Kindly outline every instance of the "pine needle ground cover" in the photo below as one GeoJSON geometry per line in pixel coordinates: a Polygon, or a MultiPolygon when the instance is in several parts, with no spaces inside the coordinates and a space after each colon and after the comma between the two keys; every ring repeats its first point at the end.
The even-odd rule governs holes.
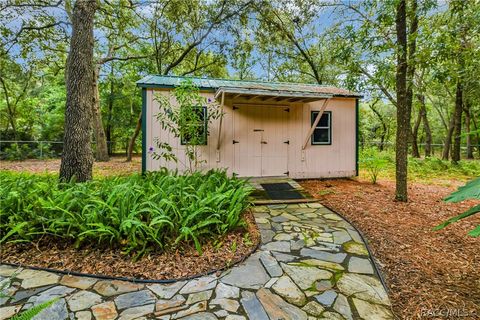
{"type": "Polygon", "coordinates": [[[55,175],[38,175],[0,172],[0,198],[2,203],[0,211],[0,240],[2,261],[85,272],[134,277],[176,278],[225,266],[251,251],[258,240],[258,235],[252,218],[248,214],[249,202],[248,197],[252,190],[245,181],[228,177],[223,171],[182,175],[172,172],[162,171],[140,176],[109,177],[85,183],[60,184],[55,175]]]}

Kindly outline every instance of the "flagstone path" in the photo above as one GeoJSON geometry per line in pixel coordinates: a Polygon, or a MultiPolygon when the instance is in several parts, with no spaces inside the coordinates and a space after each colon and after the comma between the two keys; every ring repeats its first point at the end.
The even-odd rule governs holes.
{"type": "Polygon", "coordinates": [[[7,297],[0,297],[0,319],[7,319],[17,313],[54,298],[60,299],[33,319],[39,320],[88,319],[181,319],[198,320],[223,319],[230,320],[253,319],[257,320],[282,319],[393,319],[388,296],[377,275],[362,239],[352,226],[339,216],[318,203],[280,204],[254,207],[256,221],[261,231],[262,243],[259,249],[242,263],[224,272],[220,276],[210,275],[188,281],[182,281],[169,284],[144,284],[64,275],[0,265],[0,286],[7,297]]]}

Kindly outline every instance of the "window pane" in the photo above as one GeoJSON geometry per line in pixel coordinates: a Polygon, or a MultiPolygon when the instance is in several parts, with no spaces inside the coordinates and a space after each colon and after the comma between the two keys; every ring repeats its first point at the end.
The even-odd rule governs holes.
{"type": "MultiPolygon", "coordinates": [[[[330,113],[328,112],[324,112],[318,124],[317,123],[317,127],[328,127],[329,125],[329,121],[330,113]]],[[[313,111],[312,114],[311,121],[311,125],[313,125],[318,114],[318,111],[313,111]]]]}
{"type": "Polygon", "coordinates": [[[315,129],[313,135],[313,143],[330,143],[329,138],[329,129],[315,129]]]}
{"type": "Polygon", "coordinates": [[[190,117],[196,120],[201,120],[197,123],[193,123],[189,125],[195,127],[195,133],[192,137],[184,133],[181,138],[181,145],[189,144],[202,145],[207,145],[207,132],[206,128],[207,122],[206,124],[207,119],[206,115],[207,111],[206,107],[200,107],[195,108],[195,117],[190,117]]]}

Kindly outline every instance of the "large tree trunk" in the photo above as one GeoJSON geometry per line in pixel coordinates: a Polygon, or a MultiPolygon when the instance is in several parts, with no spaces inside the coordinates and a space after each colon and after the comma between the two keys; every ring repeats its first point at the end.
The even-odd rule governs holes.
{"type": "Polygon", "coordinates": [[[100,99],[98,83],[99,74],[100,70],[100,66],[97,65],[94,69],[93,83],[94,99],[94,103],[92,104],[93,122],[93,128],[96,144],[96,149],[95,156],[96,160],[102,162],[109,161],[109,158],[107,142],[105,132],[103,125],[101,110],[100,105],[100,99]]]}
{"type": "Polygon", "coordinates": [[[444,160],[448,160],[449,158],[451,146],[451,143],[454,130],[454,117],[453,114],[450,120],[448,129],[447,134],[445,138],[443,150],[442,159],[444,160]]]}
{"type": "Polygon", "coordinates": [[[132,156],[135,143],[136,139],[138,136],[140,132],[142,123],[142,112],[140,112],[135,129],[134,133],[131,138],[129,144],[128,143],[127,157],[126,161],[129,162],[132,160],[132,156]]]}
{"type": "Polygon", "coordinates": [[[397,5],[396,12],[397,54],[396,81],[397,115],[396,151],[396,191],[395,200],[405,202],[408,200],[407,189],[408,142],[410,133],[410,113],[408,109],[407,98],[407,39],[406,16],[406,0],[400,0],[397,5]]]}
{"type": "Polygon", "coordinates": [[[74,5],[72,17],[72,35],[70,45],[70,51],[67,59],[66,70],[66,103],[64,133],[64,142],[60,170],[60,181],[69,181],[73,178],[80,183],[92,179],[93,160],[90,137],[91,129],[92,107],[94,96],[92,83],[94,70],[93,59],[94,38],[93,34],[94,18],[97,7],[97,1],[87,0],[77,0],[74,5]]]}
{"type": "Polygon", "coordinates": [[[457,164],[460,160],[461,135],[462,116],[463,106],[463,88],[462,81],[460,78],[457,82],[456,96],[455,103],[455,107],[453,116],[454,120],[454,140],[452,158],[452,163],[457,164]]]}
{"type": "Polygon", "coordinates": [[[432,135],[430,125],[428,120],[426,107],[425,100],[425,96],[420,94],[417,97],[420,103],[420,113],[425,133],[425,157],[430,157],[432,154],[432,135]]]}
{"type": "Polygon", "coordinates": [[[467,155],[467,159],[472,159],[474,158],[473,154],[472,137],[471,133],[471,128],[470,109],[471,109],[470,105],[470,101],[467,100],[465,104],[465,125],[466,141],[467,155]]]}
{"type": "Polygon", "coordinates": [[[422,118],[421,111],[419,110],[418,114],[413,127],[411,136],[412,148],[412,156],[416,158],[420,158],[420,154],[418,144],[418,133],[422,118]]]}

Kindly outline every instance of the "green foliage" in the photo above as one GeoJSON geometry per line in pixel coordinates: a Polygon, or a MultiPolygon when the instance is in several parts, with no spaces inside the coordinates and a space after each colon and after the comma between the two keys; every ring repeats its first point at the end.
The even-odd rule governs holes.
{"type": "Polygon", "coordinates": [[[434,157],[429,157],[424,159],[413,158],[409,158],[409,173],[410,171],[415,178],[434,178],[438,176],[442,176],[446,178],[452,177],[453,178],[472,177],[477,176],[480,171],[480,162],[476,161],[462,160],[456,166],[447,161],[434,157]]]}
{"type": "MultiPolygon", "coordinates": [[[[160,109],[156,117],[162,128],[174,136],[180,138],[185,147],[185,154],[189,163],[184,165],[192,172],[197,169],[200,163],[201,145],[206,145],[209,133],[208,130],[210,123],[215,119],[219,119],[222,115],[221,110],[215,102],[208,100],[200,95],[199,89],[189,80],[181,83],[173,92],[176,103],[171,103],[170,96],[160,94],[156,98],[160,105],[160,109]]],[[[166,160],[171,160],[178,161],[176,154],[172,152],[173,148],[169,144],[156,139],[156,144],[159,150],[158,152],[153,152],[152,156],[156,159],[162,158],[166,160]]]]}
{"type": "Polygon", "coordinates": [[[11,318],[11,320],[30,320],[32,319],[41,312],[55,303],[59,300],[59,298],[55,298],[51,300],[40,304],[33,307],[23,312],[22,313],[11,318]]]}
{"type": "Polygon", "coordinates": [[[373,185],[376,184],[378,176],[380,173],[387,165],[391,160],[390,156],[385,152],[380,152],[376,150],[378,149],[372,148],[366,148],[361,151],[360,159],[360,163],[367,172],[373,185]]]}
{"type": "Polygon", "coordinates": [[[450,202],[459,202],[468,199],[480,199],[480,178],[479,178],[472,180],[465,185],[458,188],[458,190],[454,192],[444,199],[445,201],[450,202]]]}
{"type": "MultiPolygon", "coordinates": [[[[434,157],[422,158],[423,159],[409,157],[408,164],[409,179],[413,180],[430,181],[436,179],[462,179],[466,180],[477,176],[480,171],[480,161],[462,160],[455,166],[451,162],[434,157]]],[[[361,176],[366,175],[371,181],[373,178],[370,172],[372,166],[374,167],[380,161],[380,167],[377,171],[377,179],[381,177],[390,179],[394,179],[395,175],[395,156],[393,150],[388,150],[380,152],[375,148],[365,148],[360,154],[359,162],[360,166],[360,172],[361,176]]]]}
{"type": "Polygon", "coordinates": [[[53,150],[51,149],[51,145],[48,143],[20,143],[11,143],[9,146],[4,148],[0,153],[0,160],[23,160],[31,158],[43,159],[52,158],[58,154],[53,150]]]}
{"type": "MultiPolygon", "coordinates": [[[[458,188],[458,190],[452,193],[444,199],[447,202],[459,202],[468,199],[476,199],[480,200],[480,177],[470,181],[465,185],[458,188]]],[[[478,204],[468,210],[457,216],[451,218],[435,227],[434,230],[439,230],[444,228],[450,224],[473,215],[480,212],[480,204],[478,204]]],[[[475,229],[471,230],[468,234],[473,237],[477,237],[480,236],[480,224],[475,229]]]]}
{"type": "Polygon", "coordinates": [[[22,160],[26,159],[30,157],[32,153],[30,147],[26,144],[20,144],[14,143],[9,146],[3,150],[1,156],[2,159],[9,160],[22,160]]]}
{"type": "Polygon", "coordinates": [[[0,172],[0,196],[2,203],[0,214],[0,243],[34,241],[42,237],[48,236],[73,243],[77,246],[95,244],[120,248],[127,254],[133,254],[138,257],[151,250],[172,248],[183,241],[192,241],[200,253],[203,241],[220,236],[233,229],[244,225],[242,214],[249,206],[248,196],[252,190],[245,181],[228,177],[224,171],[213,171],[183,175],[162,170],[145,176],[136,175],[125,177],[106,178],[85,183],[59,183],[56,176],[48,175],[37,175],[0,172]]]}

